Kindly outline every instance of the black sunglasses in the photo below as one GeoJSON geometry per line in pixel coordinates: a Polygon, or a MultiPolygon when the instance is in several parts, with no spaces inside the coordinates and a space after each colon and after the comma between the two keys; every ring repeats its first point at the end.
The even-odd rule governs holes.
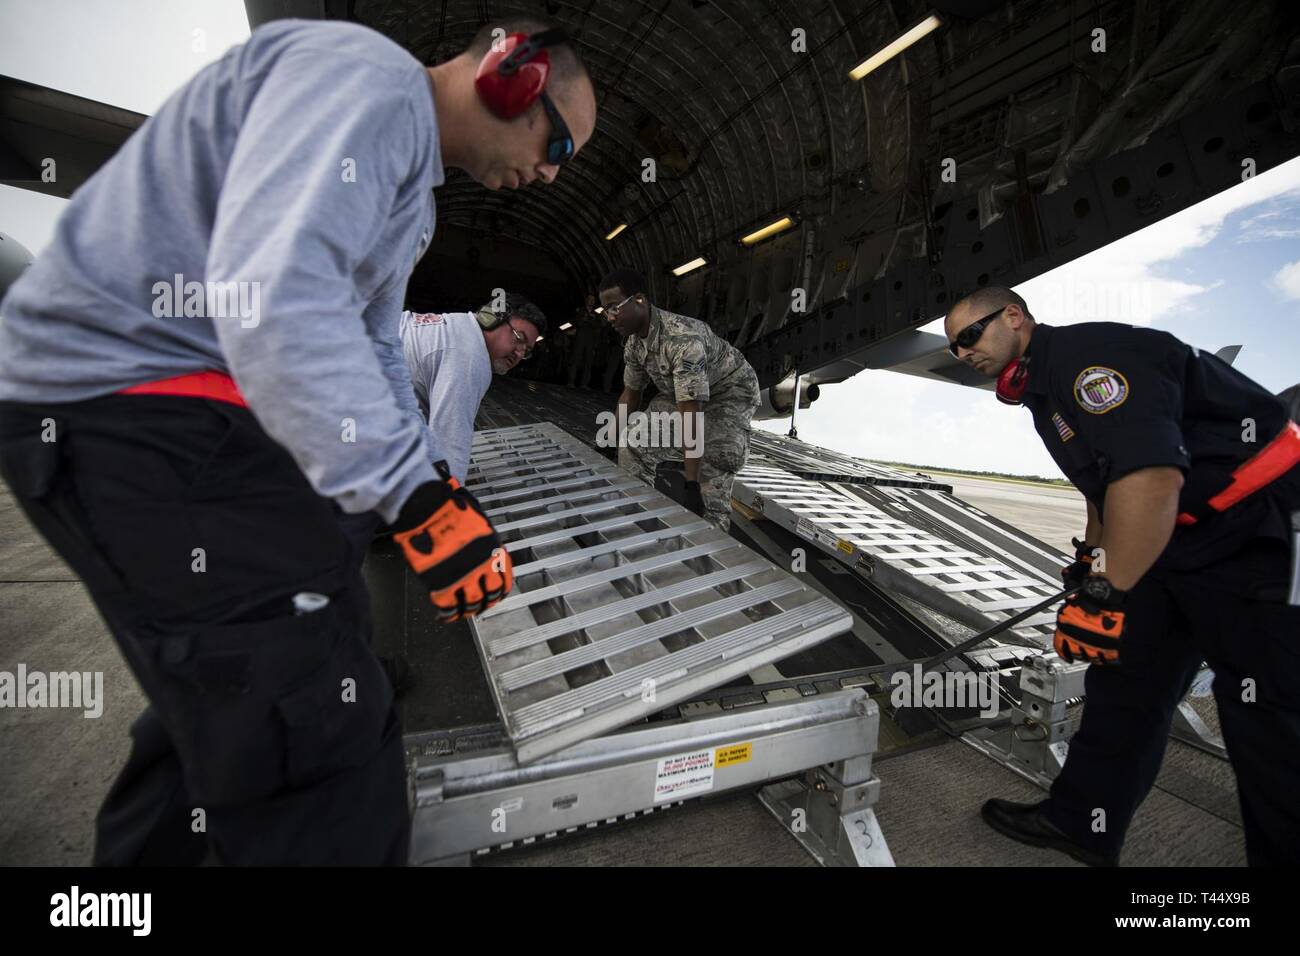
{"type": "Polygon", "coordinates": [[[561,165],[574,156],[574,143],[570,131],[555,105],[547,93],[542,91],[540,99],[551,125],[551,132],[547,149],[547,160],[550,165],[561,165]]]}
{"type": "Polygon", "coordinates": [[[980,339],[987,325],[1004,311],[1005,306],[979,319],[962,329],[948,346],[950,353],[955,357],[959,357],[958,348],[972,349],[980,339]]]}

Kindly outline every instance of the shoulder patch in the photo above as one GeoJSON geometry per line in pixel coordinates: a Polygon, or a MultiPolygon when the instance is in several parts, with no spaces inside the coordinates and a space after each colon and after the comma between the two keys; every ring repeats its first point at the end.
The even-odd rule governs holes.
{"type": "Polygon", "coordinates": [[[1093,414],[1103,414],[1123,404],[1129,394],[1129,386],[1124,376],[1115,370],[1101,366],[1090,366],[1080,373],[1074,383],[1074,396],[1078,405],[1086,411],[1093,414]]]}

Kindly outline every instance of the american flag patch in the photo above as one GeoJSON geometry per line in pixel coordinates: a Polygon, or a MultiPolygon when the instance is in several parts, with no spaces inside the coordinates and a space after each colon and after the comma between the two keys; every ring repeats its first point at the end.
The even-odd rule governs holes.
{"type": "Polygon", "coordinates": [[[1062,442],[1067,442],[1076,435],[1074,432],[1058,413],[1053,413],[1052,420],[1061,438],[1062,442]]]}

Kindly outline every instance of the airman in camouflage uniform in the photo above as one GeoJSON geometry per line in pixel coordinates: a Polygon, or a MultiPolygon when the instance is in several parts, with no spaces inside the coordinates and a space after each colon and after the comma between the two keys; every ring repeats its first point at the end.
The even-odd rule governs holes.
{"type": "Polygon", "coordinates": [[[619,402],[630,413],[640,406],[641,395],[649,381],[659,390],[645,410],[648,414],[679,411],[684,417],[698,408],[704,421],[695,440],[702,438],[702,455],[693,447],[691,456],[684,456],[682,447],[654,447],[633,439],[636,431],[630,427],[626,443],[620,443],[619,465],[653,486],[661,462],[683,462],[687,482],[697,481],[703,516],[724,531],[730,524],[731,489],[736,473],[744,466],[749,449],[751,420],[760,402],[758,379],[741,352],[719,336],[705,323],[658,308],[649,302],[643,277],[629,270],[617,270],[604,279],[600,295],[609,324],[624,338],[624,390],[619,402]]]}

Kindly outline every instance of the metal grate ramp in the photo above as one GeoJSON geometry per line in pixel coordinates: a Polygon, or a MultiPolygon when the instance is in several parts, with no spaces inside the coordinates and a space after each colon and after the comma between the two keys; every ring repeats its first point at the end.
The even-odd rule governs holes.
{"type": "Polygon", "coordinates": [[[751,465],[779,468],[801,478],[825,481],[834,481],[884,486],[924,488],[951,492],[952,487],[914,473],[868,462],[829,449],[773,434],[755,427],[751,434],[749,461],[751,465]]]}
{"type": "Polygon", "coordinates": [[[625,472],[553,424],[537,424],[477,432],[466,486],[477,496],[511,554],[516,574],[514,593],[470,622],[499,711],[521,763],[529,762],[648,715],[849,630],[852,617],[841,607],[625,472]]]}
{"type": "MultiPolygon", "coordinates": [[[[887,590],[899,592],[974,629],[983,629],[1040,601],[1061,589],[1056,571],[1065,561],[1046,546],[994,520],[949,494],[935,489],[853,484],[805,479],[783,468],[751,463],[739,474],[732,495],[741,504],[786,528],[887,590]]],[[[1013,633],[1043,647],[1051,642],[1055,619],[1054,610],[1030,618],[1013,633]]]]}

